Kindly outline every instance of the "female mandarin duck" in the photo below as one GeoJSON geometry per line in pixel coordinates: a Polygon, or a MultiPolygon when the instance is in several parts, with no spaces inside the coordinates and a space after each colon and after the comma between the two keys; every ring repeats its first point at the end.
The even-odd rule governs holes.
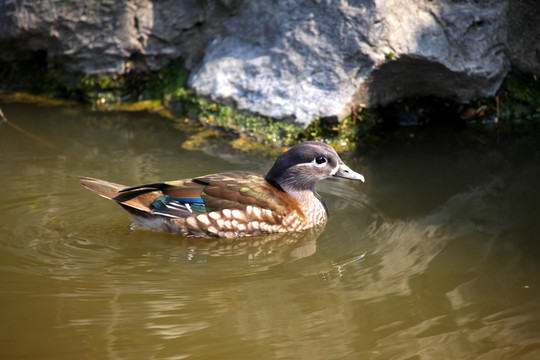
{"type": "Polygon", "coordinates": [[[322,223],[327,219],[328,213],[326,206],[314,188],[318,181],[331,176],[364,181],[364,177],[344,164],[334,149],[326,144],[317,142],[304,142],[293,147],[279,157],[265,177],[249,172],[228,172],[208,175],[190,179],[148,184],[129,187],[96,179],[84,177],[80,178],[82,185],[103,197],[114,200],[130,213],[138,225],[148,229],[201,237],[224,237],[228,238],[301,231],[322,223]]]}

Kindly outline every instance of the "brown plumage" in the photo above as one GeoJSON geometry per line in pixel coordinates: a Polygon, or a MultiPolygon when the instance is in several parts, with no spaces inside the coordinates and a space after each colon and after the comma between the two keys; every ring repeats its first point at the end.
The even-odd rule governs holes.
{"type": "Polygon", "coordinates": [[[349,169],[330,146],[315,142],[305,142],[294,147],[280,156],[266,177],[248,172],[230,172],[208,175],[190,179],[148,184],[129,187],[101,180],[85,177],[80,178],[81,184],[99,195],[117,202],[132,215],[138,225],[149,229],[202,237],[222,237],[231,238],[263,234],[301,231],[323,223],[327,217],[326,207],[314,189],[315,182],[329,176],[334,176],[363,181],[363,176],[349,169]]]}

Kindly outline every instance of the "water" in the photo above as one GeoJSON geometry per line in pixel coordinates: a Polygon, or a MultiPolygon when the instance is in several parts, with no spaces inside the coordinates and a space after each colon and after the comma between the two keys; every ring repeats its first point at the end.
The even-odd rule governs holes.
{"type": "Polygon", "coordinates": [[[146,114],[93,112],[83,107],[39,107],[31,105],[0,104],[9,119],[50,143],[54,149],[28,138],[4,124],[0,126],[0,171],[3,177],[0,195],[0,357],[4,359],[504,359],[540,359],[540,211],[540,167],[537,140],[517,140],[498,147],[486,145],[464,133],[451,133],[384,144],[356,159],[346,158],[346,163],[366,176],[366,184],[329,179],[318,187],[332,214],[325,228],[302,234],[229,243],[188,240],[177,236],[130,228],[129,216],[120,207],[85,190],[78,184],[77,175],[92,176],[130,185],[229,170],[268,171],[272,160],[246,156],[218,145],[208,146],[204,152],[182,150],[182,144],[188,137],[168,121],[146,114]]]}

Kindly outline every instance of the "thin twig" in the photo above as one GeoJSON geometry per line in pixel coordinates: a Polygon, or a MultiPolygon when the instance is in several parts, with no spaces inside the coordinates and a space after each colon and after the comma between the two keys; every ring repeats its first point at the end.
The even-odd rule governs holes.
{"type": "Polygon", "coordinates": [[[3,121],[4,122],[18,131],[27,136],[39,142],[44,145],[53,149],[57,149],[55,146],[42,139],[31,133],[27,131],[15,124],[8,120],[0,107],[0,115],[3,121]]]}

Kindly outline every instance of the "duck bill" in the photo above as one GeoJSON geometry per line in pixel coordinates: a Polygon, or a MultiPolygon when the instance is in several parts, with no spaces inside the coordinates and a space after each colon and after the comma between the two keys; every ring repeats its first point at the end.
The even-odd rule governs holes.
{"type": "Polygon", "coordinates": [[[355,180],[359,180],[365,183],[365,179],[363,175],[354,171],[344,164],[340,164],[336,172],[333,176],[348,179],[355,180]]]}

